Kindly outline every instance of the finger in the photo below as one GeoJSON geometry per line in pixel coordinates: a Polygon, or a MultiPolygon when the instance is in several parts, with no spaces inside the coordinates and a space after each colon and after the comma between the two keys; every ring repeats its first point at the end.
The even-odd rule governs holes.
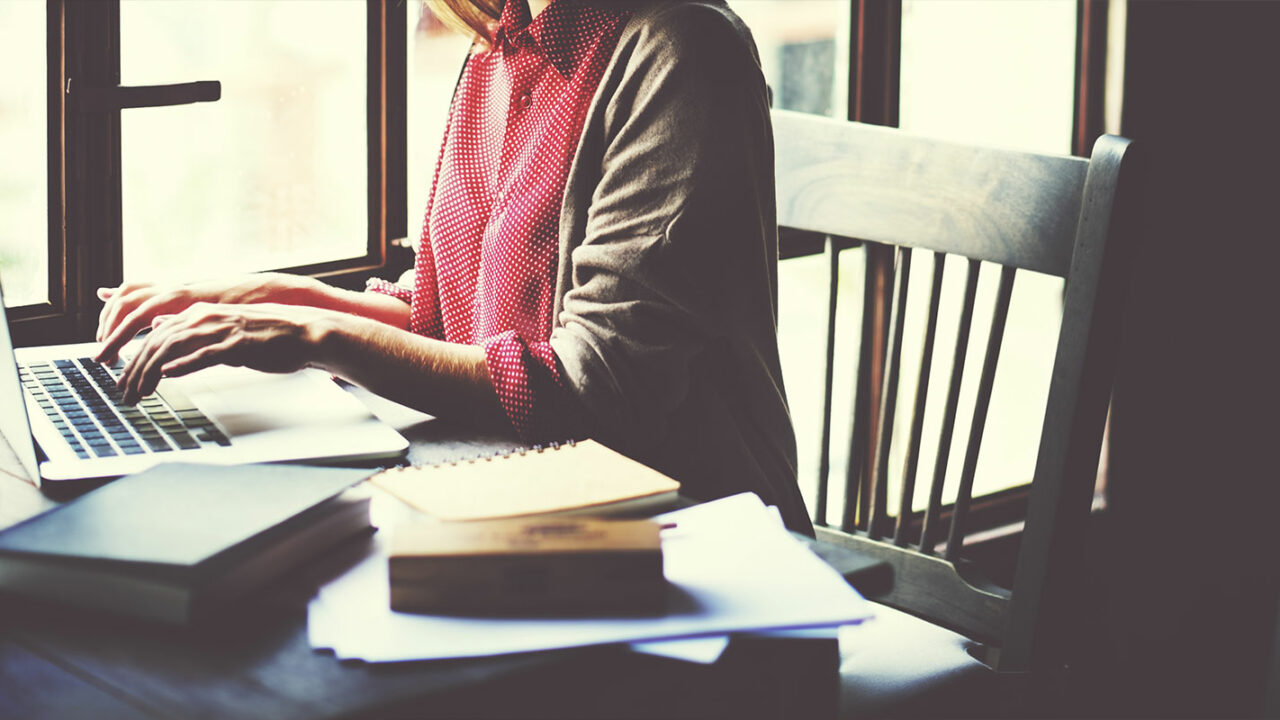
{"type": "Polygon", "coordinates": [[[191,327],[180,327],[180,323],[174,322],[149,336],[131,365],[124,393],[125,398],[135,401],[152,393],[160,378],[160,369],[164,362],[178,354],[176,348],[179,343],[190,341],[191,327]]]}
{"type": "Polygon", "coordinates": [[[97,330],[97,340],[101,342],[105,340],[115,328],[122,313],[122,309],[127,301],[124,296],[118,295],[106,302],[100,312],[97,330]]]}
{"type": "Polygon", "coordinates": [[[110,362],[117,357],[120,349],[137,335],[141,330],[150,325],[150,320],[154,313],[159,312],[162,301],[157,297],[152,297],[142,303],[120,321],[103,340],[103,345],[95,359],[99,362],[110,362]]]}
{"type": "Polygon", "coordinates": [[[178,335],[168,334],[155,343],[149,343],[153,348],[147,355],[133,379],[131,390],[139,398],[146,397],[153,392],[160,379],[160,369],[165,362],[175,354],[175,345],[181,342],[178,335]]]}
{"type": "Polygon", "coordinates": [[[100,340],[103,344],[93,359],[97,362],[107,364],[115,361],[119,356],[120,349],[132,339],[134,335],[126,335],[119,327],[115,331],[100,340]]]}
{"type": "Polygon", "coordinates": [[[109,318],[112,313],[112,299],[117,296],[117,288],[104,288],[97,288],[97,296],[104,304],[100,311],[95,340],[101,342],[107,331],[107,323],[109,318]]]}
{"type": "Polygon", "coordinates": [[[173,314],[164,314],[155,316],[151,322],[151,329],[156,329],[176,316],[173,314]]]}
{"type": "Polygon", "coordinates": [[[121,397],[120,403],[131,405],[137,403],[137,398],[129,394],[128,390],[131,385],[131,378],[137,371],[143,355],[146,350],[146,346],[144,342],[143,346],[133,357],[129,359],[121,370],[116,380],[116,388],[119,392],[121,397]]]}
{"type": "Polygon", "coordinates": [[[161,330],[152,334],[142,341],[131,359],[126,363],[117,380],[116,386],[122,395],[123,401],[129,404],[136,403],[140,396],[136,391],[140,376],[144,370],[149,360],[156,351],[159,345],[167,336],[167,332],[161,330]]]}
{"type": "Polygon", "coordinates": [[[156,349],[156,343],[161,339],[159,335],[154,335],[146,338],[139,344],[131,358],[126,362],[117,379],[116,385],[125,404],[134,404],[140,399],[135,389],[137,385],[137,380],[151,355],[156,349]]]}
{"type": "Polygon", "coordinates": [[[124,392],[124,396],[136,402],[156,391],[156,385],[160,383],[160,366],[165,363],[165,358],[172,354],[172,339],[158,344],[139,364],[137,371],[129,381],[129,386],[124,392]]]}
{"type": "Polygon", "coordinates": [[[132,299],[131,295],[123,292],[118,292],[106,300],[100,313],[97,331],[97,340],[102,341],[106,340],[117,327],[120,318],[127,314],[132,299]]]}
{"type": "Polygon", "coordinates": [[[118,288],[108,287],[101,287],[96,289],[96,297],[104,303],[99,315],[99,319],[95,339],[101,341],[105,333],[104,323],[107,319],[110,305],[110,300],[117,295],[118,288]]]}
{"type": "Polygon", "coordinates": [[[114,288],[101,288],[98,295],[104,299],[104,306],[100,312],[98,330],[98,339],[102,340],[113,330],[119,319],[135,306],[146,299],[146,292],[151,291],[151,286],[127,283],[114,288]],[[109,297],[103,297],[103,291],[109,292],[109,297]]]}
{"type": "Polygon", "coordinates": [[[162,339],[158,336],[151,336],[144,341],[142,346],[126,367],[120,379],[119,386],[122,393],[123,402],[130,405],[135,404],[150,392],[143,392],[148,366],[152,364],[157,353],[162,352],[161,343],[162,339]]]}
{"type": "Polygon", "coordinates": [[[223,323],[212,324],[207,321],[193,317],[175,318],[160,327],[147,341],[145,355],[140,354],[140,362],[136,371],[130,378],[130,385],[124,394],[128,397],[142,398],[152,394],[163,376],[162,368],[167,362],[184,357],[188,354],[208,345],[215,344],[226,338],[227,328],[223,323]]]}

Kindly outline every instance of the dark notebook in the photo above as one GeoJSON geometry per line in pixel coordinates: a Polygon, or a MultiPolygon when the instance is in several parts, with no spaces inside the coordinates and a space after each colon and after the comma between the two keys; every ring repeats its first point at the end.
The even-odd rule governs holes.
{"type": "Polygon", "coordinates": [[[189,464],[165,464],[111,483],[51,511],[0,532],[0,590],[167,622],[185,623],[213,611],[344,538],[369,527],[368,495],[346,491],[374,472],[367,469],[343,469],[293,465],[218,466],[189,464]]]}

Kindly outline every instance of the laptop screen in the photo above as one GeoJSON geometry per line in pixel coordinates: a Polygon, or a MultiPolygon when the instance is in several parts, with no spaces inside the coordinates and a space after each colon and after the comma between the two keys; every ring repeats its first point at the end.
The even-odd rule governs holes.
{"type": "Polygon", "coordinates": [[[30,480],[39,485],[40,478],[37,460],[24,398],[12,345],[4,304],[2,288],[0,288],[0,432],[23,466],[30,480]]]}

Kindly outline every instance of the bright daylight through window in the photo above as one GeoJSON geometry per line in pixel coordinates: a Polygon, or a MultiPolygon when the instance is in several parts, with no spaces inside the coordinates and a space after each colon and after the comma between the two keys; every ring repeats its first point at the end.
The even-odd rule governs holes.
{"type": "Polygon", "coordinates": [[[305,3],[283,0],[154,2],[125,0],[121,4],[121,69],[123,85],[215,80],[222,83],[222,98],[216,102],[173,107],[135,109],[122,111],[122,169],[124,278],[181,280],[359,257],[365,253],[369,237],[366,105],[366,6],[358,1],[305,3]]]}
{"type": "Polygon", "coordinates": [[[47,121],[46,59],[45,32],[46,18],[45,3],[34,0],[6,0],[0,3],[0,30],[5,35],[0,47],[0,67],[7,68],[4,84],[0,84],[0,219],[0,281],[3,285],[5,303],[10,306],[37,304],[48,300],[49,259],[48,252],[47,157],[45,144],[47,121]]]}
{"type": "MultiPolygon", "coordinates": [[[[1040,0],[1024,3],[995,0],[903,0],[900,127],[944,139],[1055,154],[1071,153],[1076,31],[1075,0],[1040,0]]],[[[974,485],[975,497],[1029,481],[1033,475],[1062,306],[1063,279],[1022,270],[1017,276],[974,485]]],[[[949,262],[945,273],[936,349],[954,347],[965,269],[962,262],[949,262]]],[[[986,346],[998,277],[994,267],[986,267],[978,287],[977,308],[970,340],[972,349],[986,346]]],[[[908,315],[904,338],[903,358],[917,358],[924,331],[926,282],[912,285],[917,316],[908,315]]],[[[954,500],[968,428],[958,428],[948,469],[946,501],[954,500]]],[[[950,373],[950,352],[936,350],[928,395],[943,398],[950,373]]],[[[910,428],[910,413],[897,414],[891,468],[903,466],[910,428]]],[[[961,417],[971,417],[976,398],[978,373],[967,371],[958,409],[961,417]]],[[[898,407],[911,407],[918,367],[904,362],[898,407]]],[[[931,467],[938,448],[934,439],[921,445],[920,467],[931,467]]],[[[936,438],[941,426],[941,412],[925,416],[925,438],[936,438]]],[[[913,503],[917,510],[927,506],[927,485],[920,483],[913,503]]],[[[896,497],[898,475],[891,471],[890,497],[896,497]]],[[[915,272],[932,272],[925,262],[915,272]]]]}

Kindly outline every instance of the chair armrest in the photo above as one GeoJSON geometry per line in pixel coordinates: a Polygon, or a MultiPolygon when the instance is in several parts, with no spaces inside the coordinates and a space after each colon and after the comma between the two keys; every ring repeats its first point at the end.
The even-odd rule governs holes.
{"type": "Polygon", "coordinates": [[[812,551],[833,568],[856,590],[865,597],[872,598],[886,594],[892,589],[894,580],[892,566],[886,561],[831,543],[815,539],[799,533],[792,532],[793,536],[805,543],[812,551]]]}

